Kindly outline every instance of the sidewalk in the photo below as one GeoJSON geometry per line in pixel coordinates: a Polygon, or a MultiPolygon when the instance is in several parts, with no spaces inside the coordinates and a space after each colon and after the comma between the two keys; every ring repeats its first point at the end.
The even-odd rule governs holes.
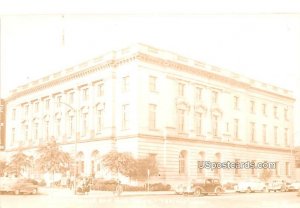
{"type": "MultiPolygon", "coordinates": [[[[53,188],[43,187],[39,189],[39,193],[42,194],[46,195],[59,196],[70,196],[74,195],[74,190],[71,190],[67,188],[53,188]]],[[[124,191],[122,194],[122,196],[151,196],[162,195],[175,195],[175,191],[129,191],[124,191]]],[[[86,195],[85,196],[92,196],[103,197],[108,197],[113,196],[113,192],[111,191],[96,191],[92,190],[86,195]]],[[[235,193],[235,191],[233,190],[227,190],[222,194],[226,194],[235,193]]],[[[80,195],[84,196],[83,194],[78,194],[80,197],[80,195]]]]}

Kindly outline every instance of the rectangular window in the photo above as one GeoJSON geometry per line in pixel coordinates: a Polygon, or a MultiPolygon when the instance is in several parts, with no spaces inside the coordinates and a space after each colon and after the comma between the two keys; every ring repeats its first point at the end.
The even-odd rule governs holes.
{"type": "Polygon", "coordinates": [[[266,104],[262,104],[262,113],[265,117],[267,115],[266,108],[266,104]]]}
{"type": "Polygon", "coordinates": [[[218,102],[218,92],[216,91],[212,91],[212,102],[213,104],[217,104],[218,102]]]}
{"type": "Polygon", "coordinates": [[[82,136],[86,136],[87,135],[88,127],[88,113],[84,112],[82,114],[82,130],[81,134],[82,136]]]}
{"type": "Polygon", "coordinates": [[[105,110],[101,109],[98,109],[97,112],[97,132],[101,132],[103,129],[103,115],[104,117],[103,112],[105,110]]]}
{"type": "Polygon", "coordinates": [[[255,142],[255,123],[254,122],[250,122],[250,136],[251,142],[255,142]]]}
{"type": "Polygon", "coordinates": [[[266,124],[263,124],[262,127],[262,133],[263,143],[266,144],[267,142],[267,128],[266,124]]]}
{"type": "Polygon", "coordinates": [[[156,90],[156,82],[157,78],[153,76],[149,76],[149,91],[151,92],[155,92],[156,90]]]}
{"type": "Polygon", "coordinates": [[[45,108],[46,111],[50,109],[50,99],[46,99],[44,102],[45,108]]]}
{"type": "Polygon", "coordinates": [[[184,117],[184,110],[180,109],[178,111],[178,131],[180,132],[184,132],[184,124],[185,120],[184,117]]]}
{"type": "Polygon", "coordinates": [[[234,96],[234,109],[237,110],[239,109],[239,97],[238,96],[234,96]]]}
{"type": "Polygon", "coordinates": [[[83,90],[82,88],[82,98],[85,102],[86,101],[89,99],[89,93],[88,88],[84,88],[83,90]]]}
{"type": "Polygon", "coordinates": [[[196,113],[195,116],[195,129],[196,135],[202,135],[202,114],[200,113],[196,113]]]}
{"type": "Polygon", "coordinates": [[[97,92],[97,96],[100,97],[104,95],[104,83],[99,83],[97,86],[96,90],[97,92]]]}
{"type": "Polygon", "coordinates": [[[184,93],[185,89],[185,84],[181,83],[178,83],[178,96],[184,96],[184,95],[185,91],[184,93]]]}
{"type": "Polygon", "coordinates": [[[15,143],[15,128],[12,128],[11,137],[11,145],[14,145],[15,143]]]}
{"type": "Polygon", "coordinates": [[[129,106],[130,105],[126,104],[122,106],[122,129],[128,129],[129,127],[129,106]]]}
{"type": "Polygon", "coordinates": [[[60,108],[61,106],[62,96],[57,96],[56,100],[57,104],[57,108],[60,108]]]}
{"type": "Polygon", "coordinates": [[[250,101],[250,111],[251,113],[255,113],[255,102],[254,101],[250,101]]]}
{"type": "Polygon", "coordinates": [[[149,129],[155,129],[156,127],[156,105],[152,104],[150,104],[149,107],[149,129]]]}
{"type": "Polygon", "coordinates": [[[58,118],[56,120],[56,137],[60,137],[61,133],[61,120],[62,119],[58,118]]]}
{"type": "Polygon", "coordinates": [[[125,76],[127,77],[123,77],[122,80],[122,91],[125,92],[129,91],[129,76],[125,76]]]}
{"type": "Polygon", "coordinates": [[[33,140],[36,141],[38,140],[38,133],[39,127],[37,122],[34,122],[33,125],[33,140]]]}
{"type": "Polygon", "coordinates": [[[288,109],[285,108],[284,111],[284,117],[287,122],[288,120],[288,109]]]}
{"type": "Polygon", "coordinates": [[[73,104],[74,102],[74,92],[70,92],[69,95],[69,104],[73,104]]]}
{"type": "Polygon", "coordinates": [[[276,126],[274,126],[274,143],[277,144],[278,144],[278,127],[276,126]]]}
{"type": "Polygon", "coordinates": [[[49,137],[49,121],[45,120],[44,123],[44,136],[47,141],[49,137]]]}
{"type": "Polygon", "coordinates": [[[25,141],[29,140],[28,139],[28,125],[24,124],[23,125],[23,133],[25,141]]]}
{"type": "Polygon", "coordinates": [[[12,120],[15,120],[16,118],[16,109],[12,109],[12,120]]]}
{"type": "Polygon", "coordinates": [[[274,106],[273,109],[274,118],[278,118],[278,114],[277,111],[278,107],[276,106],[274,106]]]}
{"type": "Polygon", "coordinates": [[[36,102],[34,104],[34,112],[37,113],[38,113],[39,109],[39,104],[40,103],[36,102]]]}
{"type": "Polygon", "coordinates": [[[202,99],[202,88],[198,87],[196,87],[195,92],[195,100],[197,101],[201,101],[202,99]]]}
{"type": "Polygon", "coordinates": [[[218,116],[217,115],[213,115],[212,120],[212,133],[214,137],[217,137],[218,135],[218,116]]]}
{"type": "Polygon", "coordinates": [[[234,139],[239,139],[239,120],[238,119],[234,119],[234,132],[233,133],[234,139]]]}
{"type": "Polygon", "coordinates": [[[24,115],[27,119],[29,112],[29,105],[25,105],[24,108],[24,115]]]}
{"type": "Polygon", "coordinates": [[[285,128],[284,133],[284,137],[285,145],[288,146],[289,145],[288,136],[288,128],[285,128]]]}

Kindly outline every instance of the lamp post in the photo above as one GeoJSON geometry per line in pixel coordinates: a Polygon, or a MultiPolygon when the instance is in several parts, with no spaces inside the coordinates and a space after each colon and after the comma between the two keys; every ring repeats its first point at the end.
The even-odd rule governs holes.
{"type": "Polygon", "coordinates": [[[74,147],[75,159],[75,163],[74,180],[74,187],[75,191],[74,189],[75,194],[77,194],[77,175],[78,169],[77,160],[76,156],[77,158],[77,134],[78,126],[77,122],[78,114],[77,110],[75,108],[68,104],[63,102],[59,102],[59,104],[63,104],[71,109],[75,114],[75,143],[74,147]]]}

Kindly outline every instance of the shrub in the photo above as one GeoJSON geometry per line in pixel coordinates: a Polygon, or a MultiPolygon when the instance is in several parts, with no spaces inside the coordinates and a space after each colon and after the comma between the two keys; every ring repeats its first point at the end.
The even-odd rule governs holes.
{"type": "MultiPolygon", "coordinates": [[[[149,187],[150,191],[167,191],[171,190],[171,186],[169,184],[155,183],[154,184],[150,184],[149,187]]],[[[145,187],[147,187],[147,184],[145,184],[145,187]]]]}

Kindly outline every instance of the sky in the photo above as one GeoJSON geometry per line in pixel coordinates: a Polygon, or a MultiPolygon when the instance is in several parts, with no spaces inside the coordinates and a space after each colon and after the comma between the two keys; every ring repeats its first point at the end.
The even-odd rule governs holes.
{"type": "MultiPolygon", "coordinates": [[[[214,0],[208,1],[191,1],[167,0],[163,1],[127,0],[120,1],[116,0],[108,1],[81,1],[77,0],[69,1],[46,0],[42,1],[20,1],[16,0],[4,1],[0,0],[1,36],[1,97],[6,97],[11,89],[28,82],[98,56],[112,50],[120,49],[134,43],[140,42],[159,48],[175,52],[194,59],[239,73],[261,81],[276,85],[293,91],[296,98],[300,96],[300,1],[285,0],[259,1],[223,1],[214,0]]],[[[300,114],[299,107],[295,111],[300,114]]],[[[295,106],[300,106],[297,102],[295,106]]]]}

